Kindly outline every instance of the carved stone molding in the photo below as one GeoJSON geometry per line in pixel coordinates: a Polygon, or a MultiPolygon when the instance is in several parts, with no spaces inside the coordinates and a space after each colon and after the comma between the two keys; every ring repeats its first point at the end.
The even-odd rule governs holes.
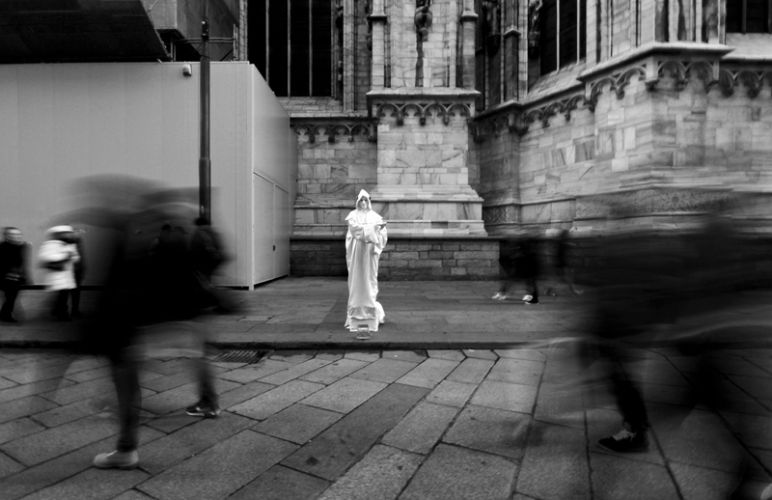
{"type": "Polygon", "coordinates": [[[581,90],[551,101],[542,102],[532,107],[524,106],[508,107],[475,119],[472,129],[475,142],[483,142],[487,136],[500,134],[504,132],[515,133],[521,137],[528,132],[531,124],[539,122],[543,128],[549,127],[551,118],[558,115],[563,115],[566,121],[570,121],[574,110],[587,105],[585,97],[581,90]]]}
{"type": "Polygon", "coordinates": [[[618,99],[622,99],[625,94],[625,89],[635,77],[645,80],[647,75],[647,63],[635,65],[631,67],[623,68],[616,72],[601,77],[585,84],[585,103],[590,111],[594,111],[598,100],[603,91],[607,89],[615,94],[618,99]]]}
{"type": "Polygon", "coordinates": [[[716,61],[692,61],[671,60],[667,61],[659,61],[658,76],[662,77],[668,74],[676,79],[676,88],[681,91],[692,78],[697,78],[702,81],[707,91],[717,86],[724,96],[733,96],[738,86],[744,86],[748,97],[757,98],[766,80],[772,86],[772,68],[754,67],[743,67],[735,63],[723,64],[716,61]]]}
{"type": "Polygon", "coordinates": [[[452,116],[457,115],[467,118],[471,116],[471,105],[467,103],[416,102],[395,103],[393,102],[386,102],[377,104],[374,113],[376,117],[381,118],[389,116],[393,116],[399,126],[403,125],[405,116],[417,116],[420,124],[425,126],[427,117],[434,116],[439,117],[446,126],[449,123],[452,116]]]}
{"type": "Polygon", "coordinates": [[[365,139],[371,142],[376,142],[376,133],[374,120],[366,117],[356,118],[358,117],[315,117],[311,118],[299,117],[291,117],[291,126],[295,131],[298,136],[307,135],[309,143],[315,143],[317,135],[326,135],[329,143],[334,143],[341,139],[353,142],[357,136],[361,136],[365,139]]]}
{"type": "Polygon", "coordinates": [[[474,102],[479,94],[475,92],[443,92],[389,93],[369,93],[368,98],[370,116],[379,121],[384,118],[392,117],[398,126],[403,126],[405,117],[412,116],[417,117],[420,124],[425,125],[428,117],[435,117],[440,119],[445,125],[449,124],[452,117],[457,116],[469,119],[474,115],[474,102]]]}

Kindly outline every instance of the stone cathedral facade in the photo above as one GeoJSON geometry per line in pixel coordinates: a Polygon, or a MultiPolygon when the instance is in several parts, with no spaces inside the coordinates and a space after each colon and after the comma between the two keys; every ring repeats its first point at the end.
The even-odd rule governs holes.
{"type": "Polygon", "coordinates": [[[772,7],[767,0],[283,0],[250,0],[247,6],[249,59],[259,68],[289,113],[299,141],[299,167],[290,266],[294,275],[345,275],[344,220],[361,188],[370,191],[375,209],[389,221],[390,242],[380,264],[385,279],[480,279],[496,277],[500,238],[510,235],[543,236],[556,228],[599,233],[607,229],[606,202],[617,200],[631,208],[628,224],[660,222],[674,226],[710,204],[714,187],[763,193],[772,187],[772,7]]]}

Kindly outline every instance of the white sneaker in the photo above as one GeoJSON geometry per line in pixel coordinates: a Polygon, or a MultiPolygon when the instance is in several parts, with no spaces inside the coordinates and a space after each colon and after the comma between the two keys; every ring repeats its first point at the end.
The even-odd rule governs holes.
{"type": "Polygon", "coordinates": [[[772,483],[771,483],[761,492],[760,496],[760,500],[768,500],[772,499],[772,483]]]}
{"type": "Polygon", "coordinates": [[[494,296],[490,297],[494,300],[497,300],[502,301],[507,299],[507,295],[504,294],[500,292],[497,292],[494,296]]]}
{"type": "Polygon", "coordinates": [[[94,466],[101,469],[109,469],[111,468],[127,470],[136,468],[139,463],[138,452],[135,450],[127,452],[121,452],[116,450],[111,452],[99,454],[94,458],[93,463],[94,466]]]}
{"type": "Polygon", "coordinates": [[[533,300],[533,296],[529,294],[525,294],[521,300],[525,302],[530,302],[533,300]]]}

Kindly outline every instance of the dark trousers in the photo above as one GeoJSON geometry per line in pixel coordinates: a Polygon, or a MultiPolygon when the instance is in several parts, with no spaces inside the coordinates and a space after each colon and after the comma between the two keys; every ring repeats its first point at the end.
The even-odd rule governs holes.
{"type": "Polygon", "coordinates": [[[113,381],[116,389],[118,408],[119,432],[117,450],[121,452],[134,451],[138,446],[139,415],[141,406],[141,395],[139,382],[138,361],[133,353],[126,349],[110,357],[113,381]]]}
{"type": "MultiPolygon", "coordinates": [[[[139,381],[139,362],[138,355],[132,345],[117,350],[109,356],[114,384],[116,389],[118,408],[119,434],[116,449],[123,452],[136,450],[138,446],[139,417],[141,406],[141,391],[139,381]]],[[[200,404],[213,407],[218,405],[218,398],[214,386],[213,376],[207,360],[203,357],[191,359],[198,384],[200,404]]]]}
{"type": "Polygon", "coordinates": [[[19,284],[16,282],[4,280],[0,286],[1,286],[4,293],[4,302],[1,310],[0,311],[0,318],[7,319],[12,318],[17,298],[19,294],[20,288],[19,284]]]}
{"type": "Polygon", "coordinates": [[[56,291],[52,313],[53,316],[59,319],[66,319],[70,318],[69,309],[70,298],[72,294],[72,290],[68,289],[56,291]]]}

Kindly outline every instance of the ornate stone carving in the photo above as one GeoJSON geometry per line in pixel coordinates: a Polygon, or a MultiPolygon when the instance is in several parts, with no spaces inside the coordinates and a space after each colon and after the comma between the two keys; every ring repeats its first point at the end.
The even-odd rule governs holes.
{"type": "Polygon", "coordinates": [[[414,22],[418,36],[420,41],[424,41],[427,39],[429,30],[432,24],[432,20],[433,16],[430,9],[431,5],[431,0],[416,0],[416,11],[414,17],[414,22]]]}
{"type": "Polygon", "coordinates": [[[398,126],[403,125],[405,116],[418,116],[420,125],[425,125],[427,117],[433,114],[441,118],[444,124],[448,124],[453,115],[468,117],[472,114],[470,103],[448,102],[450,103],[436,102],[409,101],[400,103],[394,102],[384,102],[376,104],[375,109],[375,115],[379,118],[387,116],[393,116],[396,120],[398,126]]]}
{"type": "Polygon", "coordinates": [[[631,67],[624,68],[618,72],[607,75],[586,84],[585,103],[590,111],[594,111],[597,102],[604,88],[608,85],[609,90],[613,91],[619,100],[625,96],[625,89],[632,79],[637,76],[643,80],[646,76],[646,64],[642,64],[631,67]]]}
{"type": "Polygon", "coordinates": [[[580,91],[563,97],[557,100],[541,104],[529,109],[515,108],[510,107],[499,112],[476,119],[473,128],[473,137],[476,142],[483,142],[487,136],[499,134],[505,131],[522,136],[527,133],[530,125],[538,121],[543,128],[550,127],[550,117],[562,114],[567,121],[571,120],[572,111],[577,109],[581,106],[586,106],[586,101],[584,96],[580,91]]]}
{"type": "MultiPolygon", "coordinates": [[[[705,89],[709,90],[717,86],[725,97],[733,95],[737,86],[741,84],[746,88],[747,96],[753,98],[758,96],[766,80],[772,83],[772,71],[764,69],[743,67],[733,68],[728,65],[721,65],[719,61],[701,60],[694,61],[671,59],[657,62],[657,75],[659,79],[669,75],[675,79],[677,90],[683,90],[692,78],[696,78],[703,82],[705,89]]],[[[653,81],[649,86],[650,90],[655,90],[657,81],[653,81]]]]}
{"type": "Polygon", "coordinates": [[[311,119],[299,118],[291,118],[291,126],[299,136],[307,135],[309,143],[315,143],[317,135],[326,135],[329,143],[335,143],[341,138],[346,138],[349,142],[353,142],[357,136],[362,136],[371,142],[376,142],[376,137],[375,124],[374,120],[367,118],[333,117],[325,119],[316,117],[311,119]]]}

